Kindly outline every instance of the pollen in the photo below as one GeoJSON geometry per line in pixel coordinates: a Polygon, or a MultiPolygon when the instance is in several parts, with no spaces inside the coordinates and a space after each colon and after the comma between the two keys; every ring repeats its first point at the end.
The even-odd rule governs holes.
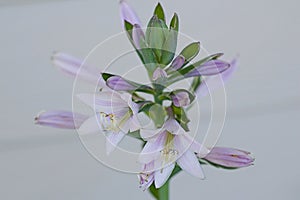
{"type": "Polygon", "coordinates": [[[117,125],[117,120],[115,115],[111,113],[107,113],[101,112],[99,113],[100,115],[100,123],[102,127],[103,130],[106,131],[113,131],[115,132],[119,130],[119,129],[117,125]]]}

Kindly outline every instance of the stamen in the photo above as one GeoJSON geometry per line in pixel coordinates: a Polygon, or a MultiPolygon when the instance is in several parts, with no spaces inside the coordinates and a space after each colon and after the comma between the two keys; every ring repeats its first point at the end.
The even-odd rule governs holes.
{"type": "MultiPolygon", "coordinates": [[[[172,133],[167,132],[166,134],[168,134],[167,137],[164,149],[160,151],[161,155],[163,159],[162,166],[171,162],[174,162],[176,160],[177,156],[179,153],[174,147],[174,135],[170,134],[172,133]]],[[[163,167],[161,170],[161,174],[163,171],[163,167]]]]}

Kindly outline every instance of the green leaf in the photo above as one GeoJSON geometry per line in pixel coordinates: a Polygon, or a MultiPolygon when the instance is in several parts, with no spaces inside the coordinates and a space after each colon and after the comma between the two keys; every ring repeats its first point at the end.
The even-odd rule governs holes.
{"type": "Polygon", "coordinates": [[[163,45],[165,41],[169,31],[167,26],[164,21],[160,20],[155,14],[151,19],[148,25],[146,32],[146,41],[148,45],[156,55],[156,60],[160,63],[161,54],[161,50],[163,45]]]}
{"type": "Polygon", "coordinates": [[[132,34],[134,26],[130,23],[126,21],[124,21],[124,24],[127,35],[132,45],[135,49],[142,62],[145,66],[148,72],[150,78],[152,75],[154,71],[156,68],[156,63],[158,63],[154,53],[153,53],[152,49],[148,48],[148,45],[145,40],[141,40],[140,43],[140,48],[142,49],[137,49],[134,43],[132,36],[132,34]]]}
{"type": "Polygon", "coordinates": [[[113,76],[115,76],[115,75],[107,73],[103,73],[101,74],[103,79],[105,80],[103,81],[107,81],[107,79],[113,76]]]}
{"type": "Polygon", "coordinates": [[[177,14],[175,13],[171,20],[170,25],[169,31],[167,35],[166,39],[163,45],[162,50],[161,63],[165,65],[168,65],[173,59],[174,58],[177,46],[178,34],[179,26],[179,22],[177,14]]]}
{"type": "Polygon", "coordinates": [[[165,16],[164,11],[160,3],[158,3],[155,9],[154,14],[155,15],[161,20],[165,22],[165,16]]]}
{"type": "Polygon", "coordinates": [[[175,118],[177,121],[185,131],[189,131],[188,124],[190,121],[187,116],[186,112],[185,111],[182,107],[177,107],[173,105],[172,108],[173,112],[175,116],[175,118]]]}
{"type": "Polygon", "coordinates": [[[170,25],[170,29],[172,29],[178,32],[179,28],[179,21],[178,16],[175,12],[171,20],[170,25]]]}
{"type": "Polygon", "coordinates": [[[141,50],[138,50],[141,55],[141,56],[143,60],[144,65],[148,72],[149,76],[149,77],[153,78],[152,77],[154,70],[155,72],[156,66],[158,62],[154,53],[152,49],[150,49],[146,43],[141,42],[140,45],[141,50]]]}
{"type": "Polygon", "coordinates": [[[171,29],[169,32],[165,41],[162,48],[161,63],[165,65],[166,65],[170,64],[173,59],[175,55],[176,49],[177,48],[178,32],[175,30],[171,29]]]}
{"type": "Polygon", "coordinates": [[[194,77],[192,83],[190,87],[190,90],[193,92],[195,92],[200,85],[201,83],[201,78],[199,75],[198,77],[194,77]]]}
{"type": "Polygon", "coordinates": [[[163,106],[159,104],[156,104],[156,103],[152,105],[149,109],[149,116],[154,123],[157,128],[158,128],[162,127],[165,121],[165,119],[167,114],[163,106]]]}
{"type": "Polygon", "coordinates": [[[125,19],[124,24],[124,26],[126,31],[130,37],[131,39],[132,37],[132,33],[133,25],[127,21],[125,19]]]}
{"type": "Polygon", "coordinates": [[[184,48],[180,54],[181,55],[184,57],[185,57],[185,62],[186,60],[185,64],[186,64],[192,60],[193,58],[197,56],[200,50],[200,42],[195,42],[188,45],[188,46],[184,48]]]}
{"type": "Polygon", "coordinates": [[[131,132],[130,131],[127,135],[134,138],[138,139],[143,140],[140,135],[140,131],[138,129],[137,131],[131,132]]]}

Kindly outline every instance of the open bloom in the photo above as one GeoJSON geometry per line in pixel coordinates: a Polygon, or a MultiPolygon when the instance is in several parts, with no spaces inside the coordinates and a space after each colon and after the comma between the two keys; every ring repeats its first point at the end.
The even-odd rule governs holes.
{"type": "Polygon", "coordinates": [[[144,169],[140,176],[140,181],[142,189],[151,185],[149,182],[154,181],[156,189],[160,187],[167,181],[171,174],[174,168],[176,163],[184,170],[192,175],[203,179],[204,175],[201,167],[197,157],[193,152],[198,152],[203,151],[200,144],[194,142],[192,138],[184,131],[175,119],[169,118],[165,123],[161,130],[158,132],[154,130],[153,131],[141,129],[141,136],[146,140],[148,140],[141,153],[140,158],[140,162],[144,164],[144,169]]]}
{"type": "Polygon", "coordinates": [[[131,96],[126,94],[120,94],[115,92],[109,91],[104,91],[94,94],[84,94],[78,95],[79,99],[91,107],[95,111],[95,115],[89,118],[80,126],[79,131],[82,134],[96,132],[100,130],[106,134],[106,148],[108,154],[114,150],[117,145],[128,132],[135,131],[139,129],[139,122],[137,117],[138,111],[138,105],[131,100],[131,96]]]}
{"type": "Polygon", "coordinates": [[[214,147],[204,158],[204,160],[206,160],[212,163],[222,166],[232,168],[238,168],[247,167],[253,164],[254,158],[251,157],[249,152],[241,150],[231,148],[219,147],[214,147]]]}

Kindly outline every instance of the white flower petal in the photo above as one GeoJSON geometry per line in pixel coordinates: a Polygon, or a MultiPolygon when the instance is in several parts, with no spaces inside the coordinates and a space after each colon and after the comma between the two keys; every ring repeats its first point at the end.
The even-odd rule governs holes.
{"type": "Polygon", "coordinates": [[[106,147],[107,155],[108,155],[116,148],[119,143],[123,138],[125,135],[124,133],[120,132],[118,133],[114,132],[111,132],[107,133],[106,143],[106,147]]]}
{"type": "Polygon", "coordinates": [[[158,135],[155,139],[156,140],[148,141],[146,144],[140,154],[139,160],[143,163],[148,163],[156,159],[160,156],[161,152],[160,152],[164,147],[164,146],[166,139],[166,132],[163,132],[159,134],[158,135]]]}
{"type": "Polygon", "coordinates": [[[188,150],[177,160],[177,164],[184,170],[190,174],[192,175],[200,178],[203,179],[205,178],[205,176],[198,160],[195,154],[192,152],[188,150]]]}
{"type": "Polygon", "coordinates": [[[184,134],[185,132],[179,124],[175,119],[171,118],[172,119],[169,119],[165,122],[164,129],[168,130],[171,133],[175,135],[184,134]]]}
{"type": "Polygon", "coordinates": [[[160,170],[155,171],[154,177],[155,183],[155,187],[157,188],[161,188],[159,187],[163,186],[170,176],[175,166],[175,163],[174,163],[170,164],[171,165],[165,167],[160,170]]]}
{"type": "Polygon", "coordinates": [[[153,143],[153,139],[154,140],[157,138],[155,137],[159,132],[159,131],[151,129],[140,129],[140,135],[143,139],[147,141],[151,140],[153,143]]]}
{"type": "Polygon", "coordinates": [[[130,126],[129,124],[129,128],[131,132],[139,130],[141,127],[138,119],[136,115],[133,115],[129,120],[130,126]]]}
{"type": "Polygon", "coordinates": [[[187,133],[183,135],[183,140],[185,140],[185,144],[190,146],[189,149],[194,152],[198,154],[199,157],[204,157],[210,152],[209,149],[199,143],[193,138],[188,134],[187,133]]]}

